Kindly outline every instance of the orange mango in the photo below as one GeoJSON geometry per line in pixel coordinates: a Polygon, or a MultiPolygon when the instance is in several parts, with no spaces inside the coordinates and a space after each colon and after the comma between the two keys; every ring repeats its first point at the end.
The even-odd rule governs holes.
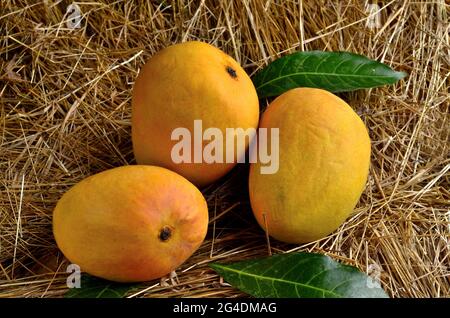
{"type": "Polygon", "coordinates": [[[250,199],[253,212],[259,224],[273,237],[281,241],[292,243],[303,243],[313,241],[324,237],[338,228],[352,212],[364,189],[368,175],[371,145],[367,130],[363,122],[347,103],[333,94],[324,90],[311,88],[299,88],[288,91],[277,98],[268,106],[261,119],[260,128],[279,128],[279,171],[274,174],[261,174],[261,163],[252,164],[250,169],[249,184],[250,199]]]}
{"type": "Polygon", "coordinates": [[[201,244],[206,235],[208,222],[208,211],[206,202],[200,191],[186,179],[171,171],[160,167],[136,165],[116,168],[102,172],[84,179],[64,194],[57,204],[53,214],[53,231],[58,247],[71,262],[80,266],[82,271],[106,279],[119,282],[132,282],[145,281],[162,277],[174,270],[187,260],[201,244]]]}
{"type": "MultiPolygon", "coordinates": [[[[202,155],[201,162],[194,162],[194,120],[202,120],[202,129],[217,128],[225,138],[227,128],[257,129],[259,118],[259,104],[256,91],[250,78],[238,63],[230,56],[212,45],[196,41],[192,41],[170,46],[160,51],[149,59],[140,71],[133,88],[132,97],[132,137],[134,153],[138,164],[144,164],[162,166],[180,174],[198,186],[202,187],[222,177],[234,167],[238,158],[244,154],[250,141],[247,137],[244,148],[236,152],[234,147],[227,147],[224,140],[222,151],[223,162],[206,163],[202,155]],[[174,162],[172,155],[172,149],[180,140],[171,138],[175,128],[187,128],[192,136],[190,161],[174,162]],[[232,151],[233,162],[226,161],[226,151],[232,151]]],[[[200,146],[202,151],[209,141],[203,139],[200,146]]],[[[233,135],[235,145],[238,137],[233,135]]]]}

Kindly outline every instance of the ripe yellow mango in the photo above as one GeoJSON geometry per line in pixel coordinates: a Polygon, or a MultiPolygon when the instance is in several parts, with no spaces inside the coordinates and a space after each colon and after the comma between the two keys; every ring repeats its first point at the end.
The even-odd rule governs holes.
{"type": "Polygon", "coordinates": [[[303,243],[322,238],[338,228],[352,212],[364,189],[368,174],[370,159],[370,140],[364,123],[348,104],[336,96],[324,90],[311,88],[299,88],[288,91],[277,98],[268,106],[261,119],[260,128],[279,128],[279,171],[274,174],[260,174],[260,163],[252,164],[250,169],[249,184],[251,207],[258,222],[273,238],[290,243],[303,243]]]}
{"type": "MultiPolygon", "coordinates": [[[[249,144],[248,137],[245,142],[245,148],[239,152],[223,143],[223,161],[208,163],[202,157],[194,163],[194,120],[202,120],[202,129],[216,128],[226,137],[226,128],[256,129],[259,121],[259,104],[257,94],[252,82],[247,74],[234,59],[214,46],[202,42],[192,41],[167,47],[150,58],[140,71],[133,87],[132,98],[132,139],[134,153],[138,164],[147,164],[165,167],[180,174],[198,186],[204,186],[222,177],[235,166],[238,157],[242,156],[249,144]],[[176,128],[187,128],[192,136],[190,161],[174,162],[171,149],[180,141],[176,138],[172,138],[172,134],[176,128]],[[233,151],[234,162],[225,161],[227,151],[233,151]]],[[[201,140],[200,153],[207,144],[209,140],[201,140]]],[[[237,145],[237,136],[232,136],[233,142],[237,145]]]]}
{"type": "Polygon", "coordinates": [[[119,282],[131,282],[144,281],[162,277],[174,270],[180,265],[200,246],[206,235],[208,222],[208,213],[206,201],[199,190],[187,180],[176,173],[160,167],[148,166],[126,166],[105,171],[89,177],[81,181],[64,194],[57,204],[53,214],[53,231],[58,247],[71,262],[80,266],[82,271],[106,279],[119,282]]]}

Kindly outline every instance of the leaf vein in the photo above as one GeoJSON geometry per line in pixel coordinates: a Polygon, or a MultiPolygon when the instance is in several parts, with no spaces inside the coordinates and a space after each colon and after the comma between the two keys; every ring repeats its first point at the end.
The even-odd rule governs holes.
{"type": "MultiPolygon", "coordinates": [[[[262,276],[250,273],[244,273],[238,270],[232,268],[226,267],[225,266],[225,270],[226,270],[237,273],[239,277],[242,276],[247,276],[252,277],[256,279],[267,280],[271,280],[286,284],[292,284],[292,285],[315,290],[324,292],[325,293],[330,294],[336,297],[340,297],[340,295],[335,293],[331,291],[324,290],[324,289],[302,283],[297,282],[289,281],[279,278],[275,278],[271,277],[271,278],[262,277],[262,276]]],[[[242,280],[240,277],[240,281],[242,282],[242,280]]]]}

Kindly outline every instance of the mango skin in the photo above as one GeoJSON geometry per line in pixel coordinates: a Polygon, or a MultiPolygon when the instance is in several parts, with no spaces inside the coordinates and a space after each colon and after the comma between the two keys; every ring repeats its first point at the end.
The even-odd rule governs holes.
{"type": "Polygon", "coordinates": [[[126,166],[105,171],[82,180],[63,195],[57,204],[53,214],[53,231],[58,247],[71,262],[79,265],[82,271],[108,280],[120,282],[135,282],[146,281],[162,277],[174,270],[190,257],[201,244],[206,235],[208,222],[208,211],[206,202],[200,191],[186,179],[164,168],[149,166],[126,166]]]}
{"type": "MultiPolygon", "coordinates": [[[[189,129],[193,140],[194,134],[194,120],[202,120],[203,131],[210,127],[219,128],[224,137],[223,155],[225,155],[225,137],[226,128],[257,128],[259,119],[259,103],[256,91],[250,78],[237,62],[218,48],[203,42],[193,41],[170,46],[160,51],[150,58],[140,71],[133,87],[132,98],[132,139],[134,152],[137,163],[162,166],[180,174],[198,186],[203,187],[215,181],[226,174],[235,166],[238,156],[242,156],[245,151],[234,152],[234,163],[228,163],[193,163],[193,142],[191,145],[192,159],[191,163],[174,163],[171,157],[171,150],[178,140],[171,140],[171,133],[175,128],[182,127],[189,129]]],[[[246,140],[245,146],[248,147],[250,141],[246,140]]],[[[209,142],[203,142],[204,146],[209,142]]]]}
{"type": "Polygon", "coordinates": [[[323,238],[338,228],[352,212],[363,192],[368,175],[371,145],[367,130],[363,122],[347,103],[338,97],[324,90],[311,88],[299,88],[288,91],[274,100],[262,115],[260,128],[279,128],[279,171],[274,174],[260,174],[260,163],[252,164],[250,168],[249,187],[252,210],[261,227],[268,230],[269,235],[281,241],[292,243],[304,243],[323,238]]]}

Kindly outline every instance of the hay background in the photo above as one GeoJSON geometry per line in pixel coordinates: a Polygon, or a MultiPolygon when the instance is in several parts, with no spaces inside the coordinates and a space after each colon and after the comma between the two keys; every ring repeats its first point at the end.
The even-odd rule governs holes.
{"type": "MultiPolygon", "coordinates": [[[[338,231],[320,241],[300,246],[289,245],[271,240],[272,252],[301,250],[323,252],[368,272],[370,265],[380,266],[382,285],[392,297],[450,297],[449,254],[449,117],[448,113],[449,39],[448,7],[444,1],[381,1],[381,27],[376,29],[365,28],[368,15],[364,9],[365,1],[249,1],[150,1],[144,5],[144,1],[79,2],[84,17],[81,30],[68,30],[65,25],[67,1],[27,1],[1,0],[0,5],[0,262],[0,297],[56,297],[64,294],[67,262],[56,249],[51,230],[51,214],[57,200],[68,188],[87,176],[106,169],[134,162],[130,139],[130,91],[138,70],[153,53],[171,44],[187,40],[202,40],[216,45],[237,59],[251,75],[275,57],[298,50],[346,50],[366,55],[409,73],[408,77],[396,85],[341,95],[360,115],[368,127],[373,144],[372,163],[367,187],[354,213],[338,231]]],[[[178,281],[167,279],[147,283],[135,296],[157,297],[178,296],[205,297],[209,296],[232,297],[244,295],[223,282],[206,265],[212,261],[229,261],[268,255],[268,249],[264,233],[256,224],[250,210],[246,189],[247,166],[239,166],[228,176],[203,191],[209,203],[211,222],[207,239],[197,253],[177,271],[178,281]]]]}

